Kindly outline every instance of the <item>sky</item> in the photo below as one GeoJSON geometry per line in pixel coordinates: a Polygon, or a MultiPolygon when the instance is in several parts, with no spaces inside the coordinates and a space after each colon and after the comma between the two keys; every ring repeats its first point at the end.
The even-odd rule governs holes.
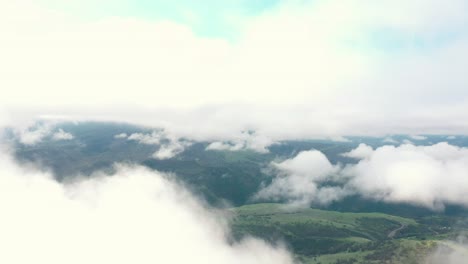
{"type": "Polygon", "coordinates": [[[255,1],[235,0],[230,0],[221,2],[213,0],[197,1],[186,0],[176,1],[153,1],[143,0],[134,1],[121,0],[117,1],[41,1],[45,6],[70,13],[88,20],[97,20],[111,16],[128,17],[135,17],[149,21],[167,20],[186,25],[199,36],[212,37],[233,38],[236,34],[235,20],[250,16],[255,16],[274,8],[280,2],[277,0],[259,0],[255,1]]]}
{"type": "Polygon", "coordinates": [[[468,126],[461,120],[466,119],[468,94],[464,63],[467,58],[467,3],[463,0],[454,0],[449,4],[439,0],[387,1],[339,0],[289,1],[178,1],[82,1],[21,0],[0,2],[0,39],[2,43],[0,67],[0,85],[6,94],[1,100],[0,119],[5,123],[19,123],[43,116],[125,121],[168,127],[177,134],[187,121],[200,125],[193,134],[198,138],[225,138],[234,131],[253,129],[275,139],[371,134],[380,135],[400,133],[417,134],[467,134],[468,126]]]}

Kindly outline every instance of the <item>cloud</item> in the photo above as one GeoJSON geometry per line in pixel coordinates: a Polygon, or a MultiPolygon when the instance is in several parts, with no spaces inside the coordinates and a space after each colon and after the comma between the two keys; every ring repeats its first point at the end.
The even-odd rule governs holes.
{"type": "Polygon", "coordinates": [[[458,147],[444,143],[440,143],[430,146],[402,145],[398,147],[392,146],[384,146],[376,149],[368,156],[360,160],[358,164],[347,167],[344,173],[353,178],[348,185],[364,196],[389,202],[406,202],[420,205],[437,210],[442,209],[446,203],[468,206],[468,200],[465,195],[468,190],[468,180],[465,176],[468,171],[468,149],[458,147]]]}
{"type": "Polygon", "coordinates": [[[411,140],[405,139],[401,142],[404,144],[409,145],[414,145],[414,144],[411,140]]]}
{"type": "MultiPolygon", "coordinates": [[[[31,123],[29,122],[12,127],[14,136],[21,144],[28,145],[34,145],[41,142],[45,139],[50,139],[55,141],[64,140],[70,140],[74,138],[73,135],[60,129],[54,132],[55,122],[44,122],[40,121],[31,123]]],[[[0,123],[0,129],[5,129],[4,124],[0,123]]]]}
{"type": "Polygon", "coordinates": [[[426,207],[435,210],[443,210],[446,204],[453,204],[468,206],[468,200],[465,194],[468,192],[468,180],[465,176],[468,172],[468,148],[463,148],[444,143],[440,143],[430,146],[401,145],[397,147],[388,145],[374,149],[364,144],[360,145],[355,149],[343,155],[360,160],[357,164],[349,164],[344,167],[331,164],[324,154],[318,151],[301,151],[297,156],[279,163],[271,164],[277,171],[271,183],[260,190],[256,195],[257,199],[286,200],[296,204],[307,206],[314,203],[325,204],[352,194],[358,194],[371,199],[394,203],[408,203],[426,207]]]}
{"type": "Polygon", "coordinates": [[[426,140],[427,138],[426,136],[418,135],[411,135],[410,138],[414,140],[426,140]]]}
{"type": "Polygon", "coordinates": [[[74,138],[74,136],[70,133],[63,131],[63,129],[60,129],[52,135],[52,139],[57,141],[60,140],[70,140],[74,138]]]}
{"type": "Polygon", "coordinates": [[[40,142],[45,138],[50,135],[51,131],[51,125],[44,123],[40,123],[32,126],[25,126],[15,127],[14,132],[15,136],[16,136],[20,143],[27,145],[32,145],[36,144],[40,142]]]}
{"type": "Polygon", "coordinates": [[[141,144],[155,145],[159,146],[159,148],[152,156],[153,158],[162,160],[172,158],[184,151],[186,147],[192,145],[192,142],[172,134],[168,134],[167,132],[163,131],[154,131],[149,134],[145,133],[134,133],[128,136],[126,140],[136,141],[141,144]]]}
{"type": "MultiPolygon", "coordinates": [[[[131,140],[139,142],[138,143],[150,145],[159,145],[162,137],[161,133],[156,131],[154,131],[150,134],[138,133],[134,133],[128,136],[127,139],[127,140],[131,140]]],[[[122,136],[122,134],[119,135],[122,136]]]]}
{"type": "Polygon", "coordinates": [[[291,204],[298,206],[307,206],[312,203],[325,204],[341,199],[345,195],[345,191],[339,187],[319,187],[320,183],[327,180],[334,180],[330,177],[335,173],[338,172],[339,168],[331,164],[324,154],[319,151],[313,150],[300,152],[296,157],[277,163],[271,163],[272,167],[277,170],[276,175],[271,184],[261,189],[254,197],[254,199],[286,200],[291,204]]]}
{"type": "Polygon", "coordinates": [[[347,157],[358,159],[363,159],[368,157],[372,155],[373,151],[372,147],[369,146],[363,143],[362,143],[356,148],[349,152],[341,154],[342,156],[347,157]]]}
{"type": "Polygon", "coordinates": [[[465,263],[468,256],[468,247],[466,242],[466,238],[461,237],[456,241],[445,241],[439,242],[437,246],[433,252],[425,259],[424,264],[436,264],[440,263],[453,264],[460,264],[465,263]]]}
{"type": "Polygon", "coordinates": [[[235,143],[237,144],[221,142],[217,141],[218,142],[213,142],[209,144],[206,148],[206,150],[223,150],[236,151],[244,149],[244,144],[242,143],[235,143]]]}
{"type": "Polygon", "coordinates": [[[330,140],[337,142],[352,142],[351,140],[345,137],[341,136],[334,136],[330,137],[330,140]]]}
{"type": "Polygon", "coordinates": [[[191,142],[178,139],[171,139],[169,142],[162,145],[160,147],[152,156],[153,158],[162,160],[164,159],[168,159],[172,158],[186,150],[184,149],[189,146],[193,143],[191,142]]]}
{"type": "Polygon", "coordinates": [[[252,150],[261,153],[269,153],[268,146],[276,143],[269,137],[262,135],[255,131],[242,131],[240,134],[232,133],[231,139],[226,142],[220,141],[216,141],[209,144],[206,148],[206,150],[225,150],[229,151],[252,150]]]}
{"type": "Polygon", "coordinates": [[[275,247],[255,238],[247,238],[239,242],[229,242],[230,233],[226,218],[221,213],[207,207],[182,187],[171,181],[169,176],[139,167],[117,166],[115,175],[105,175],[98,172],[93,178],[62,184],[53,180],[51,175],[31,168],[20,167],[2,154],[0,180],[0,205],[2,212],[2,218],[0,244],[2,251],[0,263],[98,263],[109,262],[118,264],[131,263],[271,263],[283,264],[293,263],[292,257],[283,247],[275,247]]]}
{"type": "Polygon", "coordinates": [[[399,142],[391,137],[387,137],[383,139],[382,142],[387,143],[398,144],[399,142]]]}
{"type": "Polygon", "coordinates": [[[125,139],[129,136],[125,133],[120,133],[122,134],[118,134],[113,137],[116,139],[125,139]]]}
{"type": "Polygon", "coordinates": [[[279,163],[273,163],[273,167],[274,166],[279,169],[288,173],[292,173],[303,176],[311,175],[315,179],[322,179],[327,176],[331,173],[335,171],[335,169],[324,154],[319,151],[315,150],[307,151],[300,152],[296,157],[284,161],[279,163]]]}
{"type": "Polygon", "coordinates": [[[38,115],[66,115],[76,118],[137,122],[178,132],[219,141],[232,141],[239,132],[251,128],[274,142],[283,138],[372,134],[468,133],[468,126],[461,120],[466,120],[468,94],[465,88],[468,79],[463,70],[468,50],[466,28],[466,0],[454,0],[449,6],[439,0],[421,1],[377,1],[337,0],[301,2],[287,1],[254,17],[240,18],[236,21],[239,34],[232,40],[196,36],[188,26],[168,21],[112,16],[92,21],[86,13],[82,17],[50,9],[36,1],[2,2],[0,9],[1,41],[4,47],[0,52],[0,85],[8,90],[0,101],[13,123],[19,113],[27,112],[34,117],[38,115]],[[386,46],[401,46],[400,50],[390,52],[386,46]],[[390,36],[381,45],[379,35],[390,36]]]}

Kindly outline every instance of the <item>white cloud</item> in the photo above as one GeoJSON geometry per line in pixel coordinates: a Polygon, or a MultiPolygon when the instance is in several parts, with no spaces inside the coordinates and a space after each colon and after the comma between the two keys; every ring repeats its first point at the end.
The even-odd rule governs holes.
{"type": "Polygon", "coordinates": [[[218,142],[213,142],[209,144],[206,148],[206,150],[221,150],[236,151],[244,149],[244,144],[242,143],[238,143],[234,144],[222,142],[216,141],[218,142]]]}
{"type": "Polygon", "coordinates": [[[387,137],[383,139],[382,142],[387,143],[398,144],[399,142],[391,137],[387,137]]]}
{"type": "Polygon", "coordinates": [[[415,144],[411,141],[407,139],[405,139],[401,142],[404,144],[409,145],[413,145],[415,144]]]}
{"type": "Polygon", "coordinates": [[[15,134],[19,141],[23,144],[28,145],[32,145],[36,144],[40,142],[46,137],[50,135],[51,131],[51,126],[48,124],[38,124],[34,126],[30,126],[15,128],[15,134]]]}
{"type": "Polygon", "coordinates": [[[315,150],[310,151],[306,151],[300,152],[296,157],[284,161],[279,163],[273,163],[273,167],[274,166],[282,171],[299,175],[304,176],[311,175],[315,179],[322,179],[327,176],[331,173],[335,171],[335,169],[324,154],[319,151],[315,150]]]}
{"type": "Polygon", "coordinates": [[[127,141],[128,140],[136,141],[141,144],[154,145],[158,145],[159,149],[152,155],[153,158],[162,160],[172,158],[184,151],[186,147],[192,145],[192,142],[181,138],[173,134],[169,134],[164,131],[154,131],[150,134],[142,133],[134,133],[127,137],[127,141]]]}
{"type": "Polygon", "coordinates": [[[230,42],[222,39],[197,37],[188,27],[166,21],[145,21],[135,18],[104,18],[98,21],[84,21],[74,16],[40,7],[32,1],[2,1],[0,8],[1,41],[0,84],[6,91],[0,100],[10,116],[6,118],[15,121],[18,112],[29,111],[31,115],[70,115],[93,119],[103,119],[136,122],[159,126],[182,133],[222,141],[232,140],[231,134],[251,128],[273,141],[284,138],[367,134],[468,133],[467,118],[468,93],[464,88],[468,81],[463,67],[468,55],[468,37],[461,29],[466,28],[466,0],[453,0],[449,6],[439,0],[421,1],[373,1],[342,0],[314,1],[310,4],[285,2],[259,16],[239,21],[239,37],[230,42]],[[373,32],[386,29],[405,39],[421,39],[430,49],[419,48],[410,40],[403,51],[389,54],[373,44],[373,32]],[[455,36],[440,44],[441,35],[453,31],[455,36]],[[210,112],[206,105],[211,105],[215,111],[210,112]]]}
{"type": "Polygon", "coordinates": [[[401,145],[397,147],[388,145],[373,150],[369,146],[361,145],[347,154],[347,156],[360,159],[357,164],[350,164],[343,168],[332,165],[320,151],[309,151],[301,152],[296,157],[272,165],[278,170],[277,175],[270,184],[259,191],[255,198],[278,200],[287,199],[293,203],[307,206],[313,203],[325,203],[339,199],[352,194],[359,194],[368,198],[390,202],[401,202],[419,205],[435,210],[442,210],[446,204],[456,204],[468,207],[468,199],[465,195],[468,191],[468,148],[457,147],[446,143],[440,143],[430,146],[401,145]],[[331,186],[322,186],[323,182],[335,183],[331,186]]]}
{"type": "Polygon", "coordinates": [[[341,154],[343,156],[358,159],[363,159],[368,157],[372,155],[373,151],[372,147],[369,146],[363,143],[362,143],[356,148],[349,152],[341,154]]]}
{"type": "Polygon", "coordinates": [[[418,135],[411,135],[410,138],[414,140],[426,140],[427,138],[426,136],[418,135]]]}
{"type": "Polygon", "coordinates": [[[206,150],[225,150],[229,151],[252,150],[261,153],[265,153],[269,152],[268,147],[275,143],[270,137],[264,136],[256,132],[242,132],[239,134],[233,133],[231,132],[230,140],[225,142],[221,141],[216,141],[211,143],[207,146],[206,150]]]}
{"type": "Polygon", "coordinates": [[[119,139],[124,139],[128,137],[129,136],[125,133],[122,133],[115,135],[114,138],[119,139]]]}
{"type": "Polygon", "coordinates": [[[127,140],[131,140],[136,141],[142,144],[153,145],[159,145],[161,140],[162,136],[161,132],[154,131],[150,134],[138,133],[134,133],[128,136],[127,139],[127,140]]]}
{"type": "Polygon", "coordinates": [[[330,137],[329,139],[336,142],[352,142],[351,140],[345,137],[341,136],[332,136],[334,137],[330,137]]]}
{"type": "Polygon", "coordinates": [[[185,148],[191,145],[192,143],[187,141],[183,141],[178,139],[173,139],[168,143],[166,143],[160,146],[160,147],[152,156],[153,158],[162,160],[164,159],[168,159],[172,158],[181,153],[185,150],[185,148]]]}
{"type": "Polygon", "coordinates": [[[115,176],[97,174],[91,179],[65,184],[58,183],[48,174],[35,170],[18,167],[9,158],[2,155],[0,162],[0,205],[2,212],[0,244],[2,251],[0,262],[21,264],[32,263],[102,263],[107,262],[119,264],[134,263],[271,263],[283,264],[293,263],[292,256],[283,248],[276,248],[258,239],[248,238],[238,243],[228,242],[229,230],[226,217],[205,206],[184,189],[169,180],[163,175],[143,168],[118,166],[115,176]]]}
{"type": "Polygon", "coordinates": [[[362,195],[376,199],[392,202],[407,202],[425,206],[434,209],[442,209],[446,203],[458,204],[468,206],[468,200],[466,196],[468,189],[468,179],[466,175],[468,171],[468,149],[454,146],[444,143],[439,143],[431,146],[425,146],[403,145],[398,147],[390,146],[380,147],[373,151],[371,155],[363,159],[357,164],[346,169],[345,173],[352,178],[349,185],[362,195]]]}
{"type": "Polygon", "coordinates": [[[331,164],[324,154],[319,151],[312,150],[301,152],[295,157],[279,163],[272,163],[272,166],[277,170],[277,174],[270,185],[263,188],[255,195],[254,199],[265,199],[280,200],[285,199],[291,204],[298,206],[307,206],[313,203],[322,204],[326,204],[335,200],[340,200],[347,192],[339,187],[319,187],[318,185],[325,180],[331,180],[331,176],[339,170],[339,168],[331,164]]]}
{"type": "Polygon", "coordinates": [[[52,139],[57,141],[60,140],[70,140],[74,138],[74,136],[70,133],[63,131],[63,129],[60,129],[52,135],[52,139]]]}

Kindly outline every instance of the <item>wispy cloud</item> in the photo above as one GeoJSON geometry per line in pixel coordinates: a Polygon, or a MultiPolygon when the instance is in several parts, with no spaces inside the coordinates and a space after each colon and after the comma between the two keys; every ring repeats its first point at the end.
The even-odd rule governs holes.
{"type": "Polygon", "coordinates": [[[52,135],[52,139],[57,141],[60,140],[70,140],[74,138],[74,136],[70,133],[63,131],[63,129],[60,129],[52,135]]]}
{"type": "Polygon", "coordinates": [[[436,264],[440,263],[453,264],[461,264],[465,262],[468,257],[468,247],[465,236],[460,236],[457,241],[440,241],[435,249],[424,261],[425,264],[436,264]]]}
{"type": "Polygon", "coordinates": [[[114,138],[119,139],[125,139],[129,136],[125,133],[121,133],[116,135],[115,134],[114,138]]]}
{"type": "Polygon", "coordinates": [[[420,141],[421,140],[426,140],[427,138],[426,136],[418,135],[411,135],[410,137],[411,139],[420,141]]]}
{"type": "Polygon", "coordinates": [[[391,137],[385,137],[383,140],[384,143],[398,144],[399,142],[393,138],[391,137]]]}

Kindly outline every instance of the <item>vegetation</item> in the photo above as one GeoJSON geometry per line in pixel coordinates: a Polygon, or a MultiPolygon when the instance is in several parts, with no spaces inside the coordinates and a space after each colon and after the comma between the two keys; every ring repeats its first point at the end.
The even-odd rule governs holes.
{"type": "Polygon", "coordinates": [[[254,204],[231,209],[235,216],[233,223],[234,237],[238,239],[248,235],[259,237],[269,241],[282,241],[296,253],[298,259],[305,263],[417,263],[436,247],[438,239],[449,237],[459,232],[448,228],[444,229],[439,226],[456,220],[448,216],[438,217],[439,221],[430,222],[427,218],[413,219],[379,213],[347,213],[308,208],[293,208],[280,204],[254,204]],[[393,238],[388,235],[396,230],[393,238]],[[435,229],[441,233],[435,234],[435,229]],[[446,218],[445,222],[439,219],[446,218]]]}
{"type": "MultiPolygon", "coordinates": [[[[16,145],[16,159],[41,164],[52,171],[58,180],[65,180],[76,175],[90,175],[97,170],[111,171],[115,163],[126,163],[139,164],[159,171],[168,172],[213,205],[228,203],[236,207],[230,210],[235,216],[233,222],[233,239],[239,239],[247,235],[257,236],[273,243],[283,241],[303,263],[332,263],[336,264],[353,263],[415,263],[435,247],[437,241],[454,239],[461,231],[468,230],[468,223],[466,219],[467,209],[449,204],[444,212],[434,212],[426,208],[407,204],[389,203],[371,200],[355,195],[319,208],[292,208],[284,205],[267,203],[253,205],[251,198],[263,184],[269,184],[273,177],[267,168],[272,161],[279,161],[293,157],[301,151],[315,149],[322,151],[333,164],[355,163],[356,161],[339,154],[349,151],[363,142],[376,148],[384,144],[381,138],[365,137],[350,137],[351,142],[336,142],[328,140],[307,140],[285,141],[269,146],[269,153],[260,153],[248,150],[228,151],[206,150],[209,142],[195,142],[174,158],[163,160],[157,160],[150,157],[160,146],[141,144],[135,141],[114,138],[116,134],[151,133],[150,129],[124,124],[87,122],[78,124],[69,123],[59,124],[58,128],[73,134],[74,139],[61,141],[47,140],[34,145],[25,145],[15,142],[13,132],[5,133],[16,145]]],[[[418,141],[419,144],[446,141],[446,136],[428,136],[427,141],[418,141]]],[[[453,143],[459,146],[468,146],[468,137],[458,137],[453,143]]],[[[400,142],[405,136],[392,136],[400,142]]]]}

